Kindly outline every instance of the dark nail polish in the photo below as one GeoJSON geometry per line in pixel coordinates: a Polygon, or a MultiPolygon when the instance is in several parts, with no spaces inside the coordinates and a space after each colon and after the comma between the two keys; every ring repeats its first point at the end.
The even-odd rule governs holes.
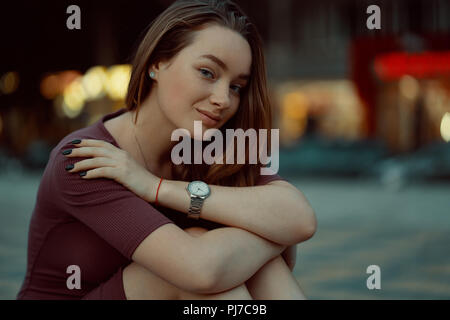
{"type": "Polygon", "coordinates": [[[67,155],[71,154],[72,150],[73,149],[69,149],[62,152],[63,155],[67,155]]]}
{"type": "Polygon", "coordinates": [[[80,177],[86,176],[87,172],[85,171],[79,173],[80,177]]]}
{"type": "Polygon", "coordinates": [[[75,139],[77,140],[74,140],[70,143],[73,144],[80,144],[81,142],[81,140],[79,139],[75,139]]]}
{"type": "Polygon", "coordinates": [[[66,166],[65,169],[67,171],[71,170],[75,167],[74,166],[73,164],[70,164],[66,166]]]}

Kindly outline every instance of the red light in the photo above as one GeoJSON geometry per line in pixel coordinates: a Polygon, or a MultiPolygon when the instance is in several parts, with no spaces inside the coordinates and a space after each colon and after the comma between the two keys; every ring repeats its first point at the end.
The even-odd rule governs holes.
{"type": "Polygon", "coordinates": [[[378,77],[383,80],[394,80],[406,75],[410,75],[416,78],[421,78],[432,77],[438,75],[450,75],[450,51],[444,52],[426,52],[418,54],[412,54],[401,52],[396,52],[385,54],[375,58],[374,65],[375,71],[378,77]]]}

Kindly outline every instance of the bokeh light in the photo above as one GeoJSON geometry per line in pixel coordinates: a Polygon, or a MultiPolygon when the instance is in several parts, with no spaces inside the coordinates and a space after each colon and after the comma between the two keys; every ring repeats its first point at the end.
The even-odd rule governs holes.
{"type": "Polygon", "coordinates": [[[116,65],[108,68],[107,76],[106,89],[109,97],[114,100],[124,100],[128,89],[128,84],[130,80],[131,72],[131,65],[116,65]]]}
{"type": "Polygon", "coordinates": [[[81,82],[81,76],[75,80],[67,87],[65,89],[63,95],[63,100],[62,107],[65,115],[71,118],[75,118],[80,114],[83,109],[85,102],[87,96],[85,91],[81,82]]]}
{"type": "Polygon", "coordinates": [[[8,72],[3,75],[0,79],[0,93],[6,94],[10,94],[16,91],[19,85],[19,75],[17,72],[11,71],[13,72],[8,72]]]}
{"type": "Polygon", "coordinates": [[[43,97],[50,99],[55,99],[58,95],[62,94],[67,87],[76,79],[82,75],[79,71],[69,70],[65,71],[54,73],[47,75],[41,80],[40,87],[40,91],[43,97]]]}
{"type": "Polygon", "coordinates": [[[300,137],[304,132],[306,128],[307,123],[308,109],[308,101],[307,97],[303,94],[299,92],[288,93],[283,99],[282,108],[282,120],[283,124],[289,133],[289,139],[296,139],[300,137]]]}
{"type": "Polygon", "coordinates": [[[401,94],[408,99],[412,100],[416,99],[419,93],[420,87],[420,86],[417,80],[413,77],[409,75],[405,75],[400,79],[399,86],[401,94]]]}
{"type": "Polygon", "coordinates": [[[81,81],[84,90],[86,94],[86,100],[91,101],[89,100],[99,99],[105,95],[105,89],[108,78],[107,77],[106,68],[102,66],[97,66],[90,68],[82,78],[81,81]]]}
{"type": "Polygon", "coordinates": [[[442,118],[440,128],[441,135],[445,142],[450,142],[450,112],[446,112],[442,118]]]}

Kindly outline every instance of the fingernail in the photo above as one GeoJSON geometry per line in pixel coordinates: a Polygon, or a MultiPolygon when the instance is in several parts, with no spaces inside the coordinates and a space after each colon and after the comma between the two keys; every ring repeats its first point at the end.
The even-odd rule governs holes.
{"type": "Polygon", "coordinates": [[[81,140],[79,139],[75,139],[77,140],[74,140],[70,143],[73,144],[80,144],[81,142],[81,140]]]}
{"type": "Polygon", "coordinates": [[[85,171],[79,173],[80,177],[86,176],[87,172],[85,171]]]}
{"type": "Polygon", "coordinates": [[[73,164],[70,164],[66,166],[65,169],[67,171],[71,170],[75,167],[74,166],[73,164]]]}
{"type": "Polygon", "coordinates": [[[62,152],[63,155],[67,155],[71,154],[72,150],[73,149],[69,149],[62,152]]]}

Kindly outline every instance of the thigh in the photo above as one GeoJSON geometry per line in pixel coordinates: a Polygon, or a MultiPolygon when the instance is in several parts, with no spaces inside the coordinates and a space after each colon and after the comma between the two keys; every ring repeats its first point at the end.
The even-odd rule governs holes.
{"type": "Polygon", "coordinates": [[[214,294],[199,294],[183,290],[160,278],[138,264],[133,262],[123,270],[123,284],[125,295],[127,300],[253,300],[245,284],[223,292],[214,294]]]}
{"type": "Polygon", "coordinates": [[[172,300],[177,299],[179,289],[175,286],[151,272],[144,267],[134,262],[133,262],[125,268],[123,272],[123,284],[125,295],[127,300],[172,300]]]}

